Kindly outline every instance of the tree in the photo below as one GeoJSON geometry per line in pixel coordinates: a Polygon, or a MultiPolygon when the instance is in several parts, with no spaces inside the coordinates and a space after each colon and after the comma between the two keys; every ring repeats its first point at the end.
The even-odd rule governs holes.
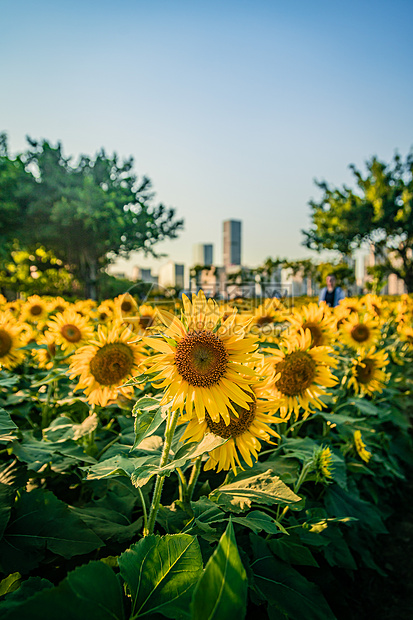
{"type": "Polygon", "coordinates": [[[404,160],[397,153],[389,164],[379,161],[376,156],[366,162],[366,174],[361,173],[354,165],[350,166],[355,182],[355,190],[344,185],[340,188],[331,187],[325,182],[315,182],[324,194],[319,201],[310,201],[312,225],[309,231],[303,231],[305,238],[304,244],[309,248],[319,251],[329,249],[348,255],[356,248],[367,242],[374,244],[377,253],[385,254],[385,263],[388,273],[394,273],[404,281],[409,292],[413,292],[413,149],[404,160]]]}
{"type": "Polygon", "coordinates": [[[0,197],[1,213],[9,203],[13,208],[7,208],[8,219],[19,220],[19,227],[10,232],[11,224],[7,229],[8,239],[17,239],[26,246],[39,243],[48,248],[67,265],[74,275],[84,282],[87,296],[96,297],[96,284],[98,272],[118,256],[127,257],[131,251],[139,250],[155,256],[154,245],[167,238],[175,238],[183,226],[183,220],[175,220],[175,210],[161,204],[153,205],[154,194],[151,188],[151,181],[145,176],[138,180],[133,171],[133,158],[120,161],[117,155],[107,156],[103,149],[92,158],[82,154],[76,164],[64,156],[61,142],[54,146],[45,141],[38,142],[28,138],[29,149],[12,161],[7,154],[7,144],[3,135],[3,150],[0,157],[0,173],[3,165],[6,171],[0,179],[0,197]],[[7,187],[7,167],[18,172],[19,180],[9,198],[3,188],[7,187]]]}

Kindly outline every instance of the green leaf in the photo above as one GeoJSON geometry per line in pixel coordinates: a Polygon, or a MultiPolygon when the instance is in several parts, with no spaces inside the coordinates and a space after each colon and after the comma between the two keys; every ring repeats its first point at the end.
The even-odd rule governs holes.
{"type": "Polygon", "coordinates": [[[243,517],[232,517],[232,521],[250,529],[256,533],[262,531],[262,530],[270,534],[277,534],[281,531],[287,533],[284,527],[267,514],[261,511],[252,511],[243,517]]]}
{"type": "Polygon", "coordinates": [[[141,465],[134,470],[131,476],[132,484],[137,487],[143,487],[154,475],[163,475],[168,476],[175,471],[178,467],[182,467],[188,462],[226,443],[228,440],[212,433],[207,433],[200,443],[196,442],[184,445],[178,452],[174,460],[162,467],[152,463],[146,463],[141,465]]]}
{"type": "Polygon", "coordinates": [[[318,567],[318,564],[308,548],[304,546],[285,538],[280,538],[276,539],[273,539],[268,543],[270,548],[273,553],[288,564],[310,566],[318,567]]]}
{"type": "Polygon", "coordinates": [[[233,526],[230,521],[226,530],[222,536],[216,549],[207,564],[205,570],[194,591],[192,602],[192,620],[227,620],[231,617],[235,617],[240,620],[245,619],[247,590],[248,584],[246,572],[240,558],[234,534],[233,526]]]}
{"type": "Polygon", "coordinates": [[[130,477],[133,471],[144,464],[153,463],[154,467],[159,460],[159,456],[150,455],[143,457],[136,457],[124,456],[119,454],[99,462],[91,467],[86,468],[88,473],[87,480],[96,480],[113,476],[125,476],[130,477]]]}
{"type": "Polygon", "coordinates": [[[5,409],[1,408],[0,409],[0,432],[1,434],[6,433],[10,433],[8,432],[18,429],[17,425],[13,422],[9,414],[5,409]]]}
{"type": "MultiPolygon", "coordinates": [[[[0,602],[0,613],[3,620],[6,613],[12,611],[16,608],[20,608],[22,602],[32,597],[37,593],[45,589],[53,588],[53,584],[47,579],[36,576],[37,577],[31,577],[21,583],[21,579],[18,581],[13,583],[12,588],[7,594],[2,602],[0,602]]],[[[15,573],[14,575],[19,575],[19,573],[15,573]]]]}
{"type": "Polygon", "coordinates": [[[75,514],[103,540],[113,542],[129,542],[134,535],[141,529],[142,521],[141,517],[134,520],[132,517],[136,500],[136,491],[131,489],[132,493],[122,494],[123,487],[114,481],[115,485],[113,489],[108,488],[103,497],[92,501],[88,504],[79,508],[71,508],[72,512],[75,514]]]}
{"type": "Polygon", "coordinates": [[[267,505],[280,504],[290,505],[301,501],[301,498],[298,496],[286,485],[278,477],[273,475],[272,470],[267,471],[248,478],[240,478],[236,477],[232,483],[217,488],[209,495],[210,499],[214,501],[220,506],[227,510],[235,512],[240,512],[251,507],[253,502],[267,505]]]}
{"type": "Polygon", "coordinates": [[[1,483],[0,484],[0,540],[2,537],[4,532],[7,525],[9,521],[10,516],[12,507],[14,503],[15,491],[11,486],[1,483]]]}
{"type": "Polygon", "coordinates": [[[56,587],[48,587],[37,593],[5,612],[1,620],[22,620],[22,618],[33,620],[75,620],[82,618],[89,620],[124,620],[122,593],[121,586],[112,569],[103,562],[92,562],[74,570],[56,587]]]}
{"type": "Polygon", "coordinates": [[[0,582],[0,597],[4,596],[4,595],[12,592],[19,588],[21,581],[21,577],[20,573],[16,572],[9,575],[0,582]]]}
{"type": "Polygon", "coordinates": [[[185,617],[193,587],[202,572],[202,559],[199,545],[196,538],[187,534],[168,535],[162,536],[148,536],[142,539],[121,555],[118,560],[121,575],[128,585],[132,598],[131,620],[152,614],[160,613],[174,619],[185,617]]]}
{"type": "Polygon", "coordinates": [[[8,441],[14,438],[10,437],[10,433],[18,429],[17,425],[13,422],[10,416],[7,411],[0,407],[0,441],[8,441]]]}
{"type": "Polygon", "coordinates": [[[104,545],[100,538],[81,521],[78,517],[71,513],[67,505],[55,497],[52,492],[41,489],[36,489],[29,492],[23,492],[15,504],[15,508],[0,543],[0,567],[3,572],[18,571],[25,573],[36,567],[44,557],[47,549],[67,559],[74,556],[88,553],[104,545]]]}
{"type": "Polygon", "coordinates": [[[349,492],[335,485],[328,488],[324,499],[326,508],[329,514],[338,518],[347,517],[353,517],[359,520],[361,526],[376,534],[388,532],[383,522],[380,514],[377,508],[373,504],[359,498],[354,491],[349,492]]]}
{"type": "Polygon", "coordinates": [[[160,405],[158,399],[145,397],[138,400],[133,407],[132,414],[135,418],[134,426],[135,438],[131,451],[138,447],[142,440],[152,435],[167,417],[167,408],[160,405]]]}
{"type": "Polygon", "coordinates": [[[268,601],[269,605],[268,611],[270,618],[277,619],[287,618],[293,620],[336,620],[323,596],[316,585],[306,579],[288,564],[274,557],[263,539],[255,535],[251,535],[254,556],[255,560],[251,565],[254,575],[255,586],[262,597],[268,601]]]}

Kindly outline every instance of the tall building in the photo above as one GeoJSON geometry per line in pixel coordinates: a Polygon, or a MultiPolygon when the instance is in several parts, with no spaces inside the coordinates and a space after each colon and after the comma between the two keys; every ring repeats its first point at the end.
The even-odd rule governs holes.
{"type": "Polygon", "coordinates": [[[161,266],[159,270],[158,283],[160,287],[167,288],[171,287],[181,289],[185,288],[185,269],[183,264],[177,264],[170,260],[169,262],[161,266]]]}
{"type": "Polygon", "coordinates": [[[241,265],[241,221],[235,220],[228,220],[223,222],[223,257],[224,267],[227,268],[233,265],[241,265]]]}
{"type": "Polygon", "coordinates": [[[213,244],[193,244],[193,265],[206,265],[210,266],[213,265],[213,244]]]}

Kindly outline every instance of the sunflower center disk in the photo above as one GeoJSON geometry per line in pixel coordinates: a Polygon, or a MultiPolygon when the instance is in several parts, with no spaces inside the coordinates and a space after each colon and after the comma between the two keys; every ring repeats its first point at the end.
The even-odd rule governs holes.
{"type": "Polygon", "coordinates": [[[40,305],[36,304],[30,307],[30,314],[34,316],[37,316],[41,314],[42,312],[42,308],[40,305]]]}
{"type": "Polygon", "coordinates": [[[356,377],[358,382],[364,384],[369,383],[373,376],[375,367],[375,361],[367,358],[362,360],[363,367],[360,363],[356,367],[356,377]]]}
{"type": "Polygon", "coordinates": [[[357,324],[352,328],[351,333],[352,338],[357,342],[364,342],[368,339],[370,335],[370,331],[368,327],[366,325],[362,324],[357,324]]]}
{"type": "Polygon", "coordinates": [[[120,343],[111,343],[103,346],[90,361],[90,371],[98,383],[107,386],[117,384],[131,372],[134,362],[132,350],[126,344],[120,343]]]}
{"type": "Polygon", "coordinates": [[[223,343],[216,335],[209,331],[195,331],[187,334],[178,344],[175,356],[175,361],[177,369],[182,378],[192,385],[199,387],[210,387],[218,383],[224,375],[227,368],[228,360],[228,354],[223,343]]]}
{"type": "Polygon", "coordinates": [[[249,409],[245,409],[232,402],[233,406],[239,415],[238,419],[232,412],[230,415],[230,422],[227,426],[222,419],[217,423],[212,421],[208,413],[206,413],[206,420],[208,427],[211,432],[224,438],[236,437],[242,435],[251,425],[255,417],[256,405],[256,401],[254,401],[249,404],[249,409]]]}
{"type": "Polygon", "coordinates": [[[303,328],[305,329],[309,329],[311,333],[312,339],[312,346],[320,346],[323,340],[323,334],[319,326],[313,323],[309,322],[308,323],[304,323],[303,328]]]}
{"type": "Polygon", "coordinates": [[[282,393],[289,396],[295,396],[303,393],[312,383],[316,374],[316,363],[308,353],[301,351],[297,351],[287,355],[285,359],[276,365],[276,373],[280,372],[281,376],[278,380],[276,384],[277,389],[282,393]]]}
{"type": "Polygon", "coordinates": [[[62,335],[67,341],[72,342],[77,342],[81,340],[81,331],[75,325],[71,324],[67,324],[62,327],[61,332],[62,335]]]}
{"type": "Polygon", "coordinates": [[[153,323],[153,317],[152,317],[148,315],[142,315],[139,320],[139,323],[142,328],[145,329],[149,328],[153,323]]]}
{"type": "Polygon", "coordinates": [[[0,357],[6,356],[9,351],[10,351],[12,344],[12,340],[10,336],[6,330],[0,329],[0,357]]]}
{"type": "Polygon", "coordinates": [[[270,324],[274,322],[273,321],[272,317],[268,316],[261,316],[256,320],[256,324],[260,327],[262,327],[270,324]]]}
{"type": "Polygon", "coordinates": [[[127,301],[123,301],[121,305],[121,310],[125,312],[129,312],[132,310],[132,306],[131,302],[127,301]]]}

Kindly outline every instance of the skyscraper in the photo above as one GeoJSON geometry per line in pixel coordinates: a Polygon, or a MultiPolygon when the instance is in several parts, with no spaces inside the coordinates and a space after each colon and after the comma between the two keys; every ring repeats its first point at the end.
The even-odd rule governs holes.
{"type": "Polygon", "coordinates": [[[223,222],[223,257],[224,267],[226,268],[232,265],[241,265],[241,226],[242,222],[237,220],[228,220],[223,222]]]}

